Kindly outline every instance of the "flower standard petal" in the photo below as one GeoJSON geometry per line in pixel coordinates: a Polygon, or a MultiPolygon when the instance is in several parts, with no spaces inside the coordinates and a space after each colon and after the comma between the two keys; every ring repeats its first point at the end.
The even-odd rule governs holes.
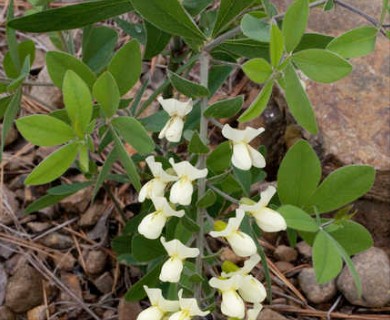
{"type": "Polygon", "coordinates": [[[244,134],[244,138],[243,140],[248,143],[254,139],[256,137],[265,131],[265,129],[263,128],[257,128],[247,127],[243,130],[244,134]]]}
{"type": "Polygon", "coordinates": [[[245,138],[245,133],[241,130],[232,128],[229,124],[225,124],[222,129],[222,135],[226,138],[234,142],[243,142],[245,138]]]}
{"type": "Polygon", "coordinates": [[[276,192],[276,188],[273,186],[268,186],[267,189],[260,193],[260,196],[261,198],[259,203],[264,207],[268,205],[272,198],[275,194],[276,192]]]}
{"type": "Polygon", "coordinates": [[[173,216],[180,217],[184,216],[185,212],[186,211],[182,210],[177,211],[173,209],[169,203],[166,198],[162,197],[156,197],[151,199],[157,211],[162,212],[162,214],[166,217],[171,217],[173,216]]]}
{"type": "Polygon", "coordinates": [[[155,161],[155,160],[154,156],[150,156],[145,159],[146,163],[147,161],[148,166],[154,177],[160,179],[161,181],[166,183],[177,180],[177,177],[170,175],[164,171],[164,170],[161,163],[155,161]]]}
{"type": "Polygon", "coordinates": [[[194,166],[189,162],[187,161],[183,161],[176,163],[174,161],[171,157],[169,161],[179,178],[186,177],[191,181],[193,181],[207,176],[208,170],[206,169],[199,169],[194,166]]]}
{"type": "Polygon", "coordinates": [[[151,303],[151,305],[158,306],[162,311],[167,312],[174,312],[178,310],[179,308],[179,301],[169,300],[167,300],[163,297],[161,289],[157,288],[149,288],[146,286],[144,286],[144,289],[147,294],[149,299],[151,303]]]}
{"type": "Polygon", "coordinates": [[[177,116],[173,116],[169,121],[166,129],[164,133],[165,138],[169,141],[175,143],[180,141],[182,134],[182,133],[184,126],[184,122],[182,118],[177,116]]]}
{"type": "Polygon", "coordinates": [[[229,278],[230,278],[236,275],[242,275],[244,276],[249,274],[261,260],[260,256],[256,253],[256,254],[249,256],[251,257],[244,262],[244,266],[236,271],[227,273],[223,272],[221,273],[222,277],[229,278]]]}
{"type": "Polygon", "coordinates": [[[156,239],[160,236],[163,229],[167,220],[166,216],[160,212],[156,211],[144,217],[138,227],[138,232],[146,238],[151,239],[156,239]]]}
{"type": "Polygon", "coordinates": [[[193,317],[195,316],[199,316],[203,317],[210,313],[209,311],[202,311],[199,307],[196,299],[192,298],[183,298],[182,295],[183,291],[182,288],[179,292],[179,297],[180,311],[177,312],[173,314],[169,317],[169,320],[189,320],[193,317]]]}

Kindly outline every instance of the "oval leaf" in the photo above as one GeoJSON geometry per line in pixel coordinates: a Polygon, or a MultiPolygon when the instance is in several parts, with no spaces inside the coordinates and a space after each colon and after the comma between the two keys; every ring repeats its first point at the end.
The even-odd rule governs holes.
{"type": "Polygon", "coordinates": [[[238,97],[232,98],[219,101],[208,107],[204,113],[204,116],[210,118],[228,118],[232,117],[238,113],[241,109],[244,100],[242,95],[238,97]]]}
{"type": "Polygon", "coordinates": [[[288,7],[287,11],[283,20],[282,32],[284,37],[285,47],[287,52],[291,52],[296,48],[300,41],[305,31],[307,23],[309,12],[309,0],[296,0],[288,7]]]}
{"type": "Polygon", "coordinates": [[[364,27],[359,27],[341,35],[334,39],[328,44],[327,49],[340,55],[345,58],[351,58],[363,56],[368,54],[374,51],[375,47],[376,40],[376,36],[378,31],[376,27],[370,26],[362,26],[364,27]]]}
{"type": "Polygon", "coordinates": [[[95,83],[93,87],[93,95],[100,105],[103,110],[104,114],[109,118],[113,116],[116,112],[118,108],[120,100],[120,93],[118,87],[114,78],[110,72],[106,71],[106,72],[102,73],[95,83]]]}
{"type": "Polygon", "coordinates": [[[271,75],[272,73],[272,66],[264,59],[260,58],[256,58],[250,60],[242,65],[242,69],[249,79],[256,83],[261,84],[267,81],[271,75]]]}
{"type": "Polygon", "coordinates": [[[283,204],[289,204],[301,207],[306,204],[311,195],[314,193],[321,178],[321,164],[316,154],[308,142],[300,140],[291,147],[283,159],[279,168],[277,180],[279,198],[283,204]]]}
{"type": "Polygon", "coordinates": [[[190,81],[170,71],[169,71],[168,75],[171,82],[174,88],[181,93],[187,96],[188,97],[194,98],[199,97],[205,97],[209,95],[210,94],[209,90],[205,87],[199,84],[190,81]]]}
{"type": "Polygon", "coordinates": [[[328,282],[336,277],[340,272],[342,268],[342,259],[339,253],[337,245],[330,236],[327,235],[326,232],[321,230],[315,238],[313,246],[313,265],[318,283],[323,284],[328,282]]]}
{"type": "Polygon", "coordinates": [[[321,184],[308,201],[307,208],[311,210],[317,210],[318,213],[323,213],[332,211],[352,202],[362,196],[370,190],[375,180],[375,170],[373,167],[364,165],[350,165],[339,169],[331,173],[321,184]]]}
{"type": "Polygon", "coordinates": [[[265,42],[270,42],[270,25],[261,19],[255,17],[250,14],[245,14],[242,20],[241,21],[241,29],[245,36],[256,41],[265,42]]]}
{"type": "Polygon", "coordinates": [[[153,141],[141,123],[134,118],[130,117],[119,117],[112,120],[113,125],[123,139],[133,147],[141,154],[147,154],[153,151],[155,146],[153,141]]]}
{"type": "Polygon", "coordinates": [[[110,0],[104,0],[102,1],[94,1],[47,10],[20,18],[12,20],[7,24],[12,28],[28,32],[40,32],[59,31],[78,28],[98,22],[130,11],[133,9],[129,1],[130,0],[118,0],[114,1],[110,0]]]}
{"type": "Polygon", "coordinates": [[[26,140],[38,146],[55,146],[67,142],[75,137],[75,135],[71,127],[64,122],[53,117],[46,115],[32,115],[25,117],[21,118],[16,121],[16,125],[19,131],[26,140]]]}
{"type": "Polygon", "coordinates": [[[119,50],[115,54],[110,63],[108,67],[108,71],[112,74],[116,81],[121,95],[122,95],[129,91],[135,84],[138,80],[141,73],[142,61],[141,53],[139,44],[136,40],[132,40],[126,44],[119,50]]]}
{"type": "Polygon", "coordinates": [[[73,143],[64,146],[57,150],[51,154],[34,169],[26,179],[25,182],[26,185],[38,185],[47,183],[52,181],[58,178],[68,169],[75,159],[77,155],[78,151],[78,143],[73,143]]]}
{"type": "Polygon", "coordinates": [[[352,65],[347,61],[338,55],[330,51],[321,49],[309,49],[307,50],[303,50],[296,53],[292,56],[294,62],[302,71],[306,76],[315,81],[325,83],[329,83],[334,82],[348,75],[352,70],[352,65]]]}
{"type": "Polygon", "coordinates": [[[297,122],[305,129],[309,132],[313,134],[317,134],[318,129],[314,112],[310,101],[294,69],[290,64],[285,69],[284,73],[285,87],[285,95],[288,106],[291,113],[297,122]]]}
{"type": "Polygon", "coordinates": [[[263,112],[267,105],[271,96],[272,92],[273,85],[273,81],[268,81],[264,86],[261,91],[257,97],[249,107],[240,117],[238,120],[241,122],[244,122],[249,121],[257,117],[263,112]]]}
{"type": "Polygon", "coordinates": [[[283,216],[286,221],[288,227],[301,231],[312,232],[317,232],[319,228],[315,220],[307,213],[301,209],[297,207],[290,205],[284,205],[276,210],[283,216]]]}
{"type": "Polygon", "coordinates": [[[79,137],[81,137],[86,133],[91,120],[93,110],[92,105],[92,98],[88,87],[86,83],[73,71],[70,70],[65,73],[63,84],[63,92],[65,108],[66,110],[74,130],[79,137]]]}
{"type": "Polygon", "coordinates": [[[66,71],[71,70],[75,72],[78,76],[82,78],[85,83],[87,83],[88,87],[91,89],[96,79],[96,77],[89,67],[81,61],[69,54],[61,52],[51,51],[46,54],[46,62],[49,75],[53,82],[57,87],[62,88],[64,78],[66,71]]]}
{"type": "Polygon", "coordinates": [[[277,67],[278,66],[283,55],[284,47],[284,42],[283,35],[279,28],[276,24],[272,24],[271,28],[270,47],[270,53],[271,63],[273,67],[277,67]]]}

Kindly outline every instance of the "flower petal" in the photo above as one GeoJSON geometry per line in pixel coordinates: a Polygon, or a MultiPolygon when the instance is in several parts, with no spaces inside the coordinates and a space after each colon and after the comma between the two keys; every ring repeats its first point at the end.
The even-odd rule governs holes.
{"type": "Polygon", "coordinates": [[[160,241],[164,247],[167,252],[169,256],[174,256],[178,258],[183,260],[187,258],[193,258],[199,255],[200,253],[199,249],[197,248],[193,248],[186,246],[180,241],[176,239],[174,239],[170,241],[166,241],[164,237],[161,237],[160,241]]]}
{"type": "Polygon", "coordinates": [[[263,208],[255,213],[254,216],[255,220],[257,224],[263,231],[268,232],[276,232],[287,229],[287,225],[285,220],[281,214],[269,208],[263,208]]]}
{"type": "Polygon", "coordinates": [[[261,310],[263,309],[263,306],[259,303],[255,303],[252,309],[248,309],[247,314],[247,320],[257,320],[261,310]]]}
{"type": "Polygon", "coordinates": [[[276,188],[273,186],[268,186],[267,189],[260,193],[260,198],[261,196],[259,203],[262,207],[266,207],[269,203],[276,192],[276,188]]]}
{"type": "Polygon", "coordinates": [[[245,315],[245,305],[243,301],[236,291],[232,290],[222,293],[222,297],[221,310],[224,315],[234,318],[242,319],[245,315]]]}
{"type": "Polygon", "coordinates": [[[153,306],[144,310],[138,315],[137,320],[160,320],[163,318],[164,314],[157,306],[153,306]]]}
{"type": "Polygon", "coordinates": [[[166,112],[171,116],[177,115],[183,117],[186,115],[190,112],[191,112],[193,103],[192,104],[192,99],[187,100],[189,101],[183,102],[181,101],[173,98],[165,99],[160,96],[157,99],[158,101],[166,112]]]}
{"type": "Polygon", "coordinates": [[[240,231],[238,231],[227,237],[226,238],[226,239],[230,245],[235,254],[241,257],[245,257],[253,255],[257,252],[257,248],[255,243],[253,239],[248,235],[240,231]]]}
{"type": "Polygon", "coordinates": [[[245,261],[243,267],[236,271],[228,273],[222,272],[221,275],[228,278],[232,277],[236,275],[244,275],[242,276],[249,274],[253,269],[261,260],[260,256],[257,254],[253,254],[255,255],[250,256],[250,258],[245,261]]]}
{"type": "Polygon", "coordinates": [[[240,288],[238,290],[239,293],[244,300],[251,303],[259,303],[263,301],[266,297],[267,294],[263,284],[251,275],[244,276],[240,284],[240,288]]]}
{"type": "Polygon", "coordinates": [[[165,197],[156,197],[151,199],[157,211],[160,211],[165,217],[169,217],[173,216],[180,217],[184,216],[185,212],[184,210],[175,211],[171,206],[165,197]]]}
{"type": "Polygon", "coordinates": [[[181,139],[184,123],[183,119],[177,116],[173,116],[168,122],[168,125],[164,133],[165,137],[168,141],[173,142],[175,143],[180,141],[181,139]]]}
{"type": "Polygon", "coordinates": [[[151,213],[144,217],[138,227],[138,232],[144,236],[146,238],[151,239],[155,239],[159,238],[164,227],[167,219],[166,218],[163,214],[159,213],[151,213]]]}
{"type": "MultiPolygon", "coordinates": [[[[202,311],[199,307],[196,299],[192,298],[182,298],[183,289],[182,288],[179,292],[179,301],[181,310],[184,310],[188,312],[191,317],[194,316],[205,316],[211,312],[207,311],[202,311]]],[[[183,320],[188,319],[183,317],[183,320]]],[[[182,318],[176,318],[181,320],[182,320],[182,318]]]]}
{"type": "Polygon", "coordinates": [[[248,146],[246,143],[234,143],[233,148],[233,152],[231,160],[232,160],[232,164],[239,169],[244,170],[249,170],[252,166],[252,160],[251,155],[249,151],[248,146]]]}
{"type": "Polygon", "coordinates": [[[193,191],[193,187],[192,182],[187,179],[180,179],[172,185],[170,192],[170,201],[173,203],[184,205],[188,205],[191,203],[193,191]]]}
{"type": "Polygon", "coordinates": [[[152,306],[158,306],[159,309],[164,312],[174,312],[178,310],[179,310],[179,301],[167,300],[163,297],[161,289],[157,288],[149,288],[146,286],[144,286],[144,289],[147,294],[152,306]]]}
{"type": "Polygon", "coordinates": [[[228,223],[225,229],[220,231],[213,231],[208,234],[214,238],[219,237],[227,237],[229,236],[239,229],[241,223],[245,215],[244,211],[240,209],[236,209],[236,217],[230,218],[229,217],[228,223]]]}
{"type": "Polygon", "coordinates": [[[261,153],[249,145],[248,146],[248,151],[249,151],[252,162],[252,165],[257,168],[263,168],[266,166],[266,162],[265,159],[261,153]]]}
{"type": "Polygon", "coordinates": [[[179,282],[180,278],[183,268],[183,263],[181,259],[170,257],[163,265],[160,274],[159,278],[161,281],[175,283],[179,282]]]}
{"type": "Polygon", "coordinates": [[[219,290],[223,292],[231,290],[237,290],[240,286],[241,278],[243,278],[239,275],[236,275],[228,279],[221,279],[214,277],[213,277],[209,280],[209,284],[210,286],[219,290]]]}
{"type": "Polygon", "coordinates": [[[161,163],[155,161],[155,160],[154,156],[150,156],[145,159],[145,160],[148,165],[149,168],[155,178],[160,178],[161,181],[166,183],[177,180],[177,177],[170,175],[164,171],[161,163]]]}
{"type": "Polygon", "coordinates": [[[225,124],[222,129],[222,135],[226,138],[234,142],[243,142],[245,137],[245,132],[242,130],[237,129],[233,128],[228,124],[225,124]]]}
{"type": "Polygon", "coordinates": [[[206,169],[198,169],[189,162],[187,161],[183,161],[176,163],[174,161],[171,157],[169,160],[178,177],[186,177],[190,180],[193,181],[197,179],[203,178],[207,176],[208,170],[206,169]]]}
{"type": "Polygon", "coordinates": [[[246,127],[244,130],[244,136],[245,134],[244,141],[248,143],[251,141],[256,137],[265,131],[265,129],[263,128],[258,128],[246,127]]]}

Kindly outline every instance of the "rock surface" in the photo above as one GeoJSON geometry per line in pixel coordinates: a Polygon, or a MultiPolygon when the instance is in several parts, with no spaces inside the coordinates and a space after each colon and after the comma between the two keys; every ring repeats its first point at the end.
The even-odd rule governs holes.
{"type": "Polygon", "coordinates": [[[2,264],[0,264],[0,305],[2,305],[4,301],[6,288],[7,284],[7,275],[2,264]]]}
{"type": "Polygon", "coordinates": [[[260,313],[257,319],[260,320],[287,320],[287,318],[283,316],[279,313],[270,309],[266,308],[260,312],[260,313]]]}
{"type": "Polygon", "coordinates": [[[312,247],[305,242],[303,241],[301,241],[296,244],[296,248],[301,255],[306,258],[311,258],[312,256],[312,247]]]}
{"type": "Polygon", "coordinates": [[[71,247],[74,244],[72,238],[66,235],[61,234],[56,232],[52,232],[54,233],[49,234],[38,241],[40,242],[46,246],[50,248],[57,249],[67,249],[71,247]]]}
{"type": "Polygon", "coordinates": [[[352,259],[356,269],[361,279],[362,285],[362,296],[360,299],[358,296],[357,290],[349,270],[345,266],[337,281],[337,286],[349,302],[355,305],[359,305],[369,307],[381,307],[386,305],[390,300],[390,263],[389,259],[384,251],[374,247],[357,255],[352,259]]]}
{"type": "Polygon", "coordinates": [[[128,302],[123,297],[120,301],[118,308],[118,319],[121,320],[136,320],[138,316],[138,315],[142,310],[138,302],[128,302]]]}
{"type": "Polygon", "coordinates": [[[16,320],[15,315],[8,307],[4,306],[0,306],[0,320],[16,320]]]}
{"type": "Polygon", "coordinates": [[[312,302],[317,304],[326,302],[333,298],[337,293],[335,281],[333,280],[325,284],[321,285],[317,283],[314,270],[313,268],[304,268],[300,273],[298,277],[299,284],[306,297],[312,302]]]}
{"type": "Polygon", "coordinates": [[[24,264],[18,269],[14,275],[10,278],[7,286],[6,291],[5,305],[9,307],[13,311],[17,313],[21,313],[31,309],[41,304],[43,300],[42,279],[40,273],[33,268],[26,264],[24,264]]]}
{"type": "Polygon", "coordinates": [[[107,261],[107,254],[104,252],[100,250],[94,250],[88,252],[85,258],[86,269],[85,271],[90,274],[99,274],[103,272],[107,261]]]}
{"type": "Polygon", "coordinates": [[[280,261],[284,261],[288,262],[295,261],[297,258],[298,254],[296,250],[288,246],[284,245],[279,245],[274,252],[274,257],[280,261]]]}
{"type": "Polygon", "coordinates": [[[2,192],[2,205],[0,205],[0,223],[7,225],[11,224],[13,221],[13,217],[19,216],[18,215],[19,207],[17,201],[16,201],[14,193],[8,189],[5,185],[1,186],[0,187],[0,192],[2,192]]]}

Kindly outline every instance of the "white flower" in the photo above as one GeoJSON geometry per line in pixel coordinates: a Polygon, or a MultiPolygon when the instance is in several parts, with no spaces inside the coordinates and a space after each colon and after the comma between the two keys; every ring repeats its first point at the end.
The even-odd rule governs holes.
{"type": "Polygon", "coordinates": [[[170,175],[166,172],[164,170],[161,163],[155,161],[154,156],[150,156],[145,159],[154,177],[154,178],[146,183],[141,189],[139,195],[139,202],[143,202],[146,198],[150,199],[156,197],[163,197],[165,188],[168,183],[176,180],[177,177],[170,175]]]}
{"type": "Polygon", "coordinates": [[[192,183],[194,180],[206,177],[208,173],[208,169],[198,169],[192,165],[187,161],[183,161],[176,164],[172,158],[169,160],[178,177],[178,179],[173,185],[170,191],[170,201],[173,203],[177,203],[183,205],[189,205],[191,202],[193,190],[193,186],[192,183]]]}
{"type": "Polygon", "coordinates": [[[243,130],[236,129],[232,128],[229,124],[225,124],[222,130],[222,135],[226,138],[232,141],[233,145],[233,149],[232,162],[234,166],[242,170],[249,170],[253,166],[259,168],[265,168],[265,160],[261,153],[249,145],[249,142],[266,130],[263,128],[256,129],[251,127],[247,127],[243,130]]]}
{"type": "Polygon", "coordinates": [[[176,211],[171,207],[167,200],[163,197],[157,197],[151,199],[153,203],[156,210],[144,217],[138,227],[138,232],[148,239],[156,239],[160,236],[168,218],[172,216],[181,217],[185,214],[184,210],[176,211]]]}
{"type": "Polygon", "coordinates": [[[179,290],[179,297],[180,311],[177,312],[171,315],[168,320],[190,320],[192,317],[197,316],[201,316],[203,317],[210,313],[208,312],[210,311],[201,311],[197,303],[196,299],[192,298],[182,298],[182,294],[183,290],[179,290]]]}
{"type": "Polygon", "coordinates": [[[138,315],[137,320],[162,320],[166,313],[176,312],[179,308],[179,301],[166,300],[162,295],[161,289],[153,288],[148,288],[147,286],[143,286],[146,292],[150,301],[151,305],[150,307],[144,310],[138,315]]]}
{"type": "Polygon", "coordinates": [[[187,258],[194,258],[200,254],[199,248],[191,248],[186,246],[180,241],[175,239],[167,242],[164,237],[161,237],[161,242],[170,257],[164,264],[162,267],[161,272],[159,277],[161,281],[174,283],[179,282],[182,270],[183,270],[183,261],[187,258]]]}
{"type": "Polygon", "coordinates": [[[257,224],[263,231],[268,232],[275,232],[287,229],[286,221],[280,213],[267,207],[268,204],[272,198],[276,191],[275,187],[270,186],[260,194],[261,198],[259,202],[253,205],[249,205],[241,204],[239,208],[249,213],[254,217],[257,224]]]}
{"type": "Polygon", "coordinates": [[[245,306],[244,302],[241,298],[237,292],[238,288],[240,287],[240,283],[242,279],[241,275],[236,275],[228,279],[219,279],[214,277],[210,279],[209,284],[212,287],[217,289],[221,291],[222,295],[221,312],[225,315],[229,317],[237,318],[242,319],[245,315],[245,306]]]}
{"type": "Polygon", "coordinates": [[[236,211],[236,217],[229,219],[227,225],[225,229],[221,231],[214,231],[210,232],[210,236],[215,237],[225,237],[228,242],[237,256],[244,257],[251,256],[257,252],[257,248],[255,243],[253,239],[248,235],[238,230],[245,215],[245,211],[238,209],[236,211]]]}
{"type": "Polygon", "coordinates": [[[162,106],[165,111],[169,114],[170,118],[160,133],[159,138],[161,139],[165,137],[168,141],[173,142],[179,142],[181,138],[182,132],[184,125],[184,118],[187,114],[191,112],[192,108],[192,98],[186,102],[182,102],[178,100],[173,98],[167,99],[163,99],[162,97],[158,97],[158,101],[162,106]]]}
{"type": "Polygon", "coordinates": [[[241,277],[240,285],[238,289],[239,294],[245,301],[253,303],[259,303],[263,301],[266,297],[266,291],[262,283],[250,274],[249,274],[252,270],[260,261],[260,256],[257,254],[251,256],[248,260],[246,260],[243,267],[236,271],[228,273],[222,272],[222,276],[226,278],[230,278],[236,276],[241,277]]]}
{"type": "Polygon", "coordinates": [[[254,303],[253,309],[248,309],[247,314],[247,320],[257,320],[259,314],[263,307],[260,303],[256,303],[255,305],[254,303]]]}

